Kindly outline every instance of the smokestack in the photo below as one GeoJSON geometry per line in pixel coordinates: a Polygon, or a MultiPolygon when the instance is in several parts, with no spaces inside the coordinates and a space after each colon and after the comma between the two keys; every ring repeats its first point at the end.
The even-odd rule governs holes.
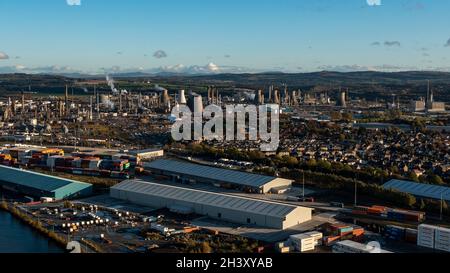
{"type": "Polygon", "coordinates": [[[69,102],[68,86],[66,84],[65,95],[65,106],[64,104],[65,111],[65,115],[68,116],[70,111],[69,102]]]}
{"type": "Polygon", "coordinates": [[[276,104],[280,104],[280,98],[279,91],[276,89],[274,92],[274,103],[276,104]]]}
{"type": "Polygon", "coordinates": [[[208,86],[207,95],[207,100],[208,104],[211,103],[212,103],[212,93],[211,86],[208,86]]]}
{"type": "Polygon", "coordinates": [[[434,97],[433,90],[431,88],[430,82],[428,79],[428,99],[430,103],[433,103],[434,101],[434,97]]]}
{"type": "Polygon", "coordinates": [[[93,98],[94,97],[90,96],[90,105],[89,116],[89,120],[92,121],[93,117],[93,98]]]}
{"type": "Polygon", "coordinates": [[[255,102],[259,105],[265,104],[264,103],[263,91],[262,90],[258,90],[255,100],[255,102]]]}
{"type": "Polygon", "coordinates": [[[298,103],[297,93],[294,89],[291,94],[291,104],[295,106],[299,104],[298,103]]]}
{"type": "Polygon", "coordinates": [[[216,89],[216,101],[217,99],[216,104],[219,104],[217,105],[221,104],[219,90],[220,89],[216,89]]]}
{"type": "Polygon", "coordinates": [[[119,107],[118,112],[121,113],[122,111],[123,106],[122,103],[122,94],[120,91],[118,95],[119,97],[119,107]]]}
{"type": "Polygon", "coordinates": [[[284,87],[283,97],[284,103],[290,104],[289,103],[288,88],[286,84],[284,87]]]}
{"type": "Polygon", "coordinates": [[[21,110],[22,116],[25,112],[25,96],[23,91],[22,91],[21,96],[21,100],[22,108],[21,110]]]}
{"type": "Polygon", "coordinates": [[[268,101],[270,104],[272,102],[272,98],[273,86],[269,86],[269,90],[268,101]]]}

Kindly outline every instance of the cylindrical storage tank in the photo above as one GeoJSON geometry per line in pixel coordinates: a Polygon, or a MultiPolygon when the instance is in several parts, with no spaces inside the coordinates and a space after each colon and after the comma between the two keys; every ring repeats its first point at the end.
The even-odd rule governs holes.
{"type": "Polygon", "coordinates": [[[100,96],[100,103],[103,104],[108,104],[110,103],[110,99],[109,95],[105,95],[103,94],[101,95],[100,96]]]}
{"type": "Polygon", "coordinates": [[[198,95],[196,96],[194,96],[193,103],[194,103],[193,108],[194,109],[193,112],[196,113],[203,113],[203,101],[202,96],[198,95]]]}

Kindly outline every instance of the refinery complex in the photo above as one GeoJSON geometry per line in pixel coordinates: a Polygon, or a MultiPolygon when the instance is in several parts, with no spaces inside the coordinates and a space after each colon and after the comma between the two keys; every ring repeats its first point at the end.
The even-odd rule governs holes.
{"type": "Polygon", "coordinates": [[[450,1],[387,0],[255,1],[116,1],[70,0],[39,1],[0,1],[0,23],[3,27],[0,45],[0,254],[3,270],[43,271],[71,269],[75,271],[128,271],[133,268],[187,272],[276,272],[298,270],[351,271],[372,269],[386,271],[390,259],[404,271],[421,264],[429,271],[442,264],[450,253],[450,110],[449,19],[450,1]]]}
{"type": "MultiPolygon", "coordinates": [[[[424,157],[420,148],[396,154],[390,152],[403,141],[405,146],[412,146],[415,141],[429,141],[430,145],[448,145],[447,125],[435,122],[448,118],[445,103],[436,102],[432,85],[425,80],[427,99],[401,101],[400,97],[370,100],[353,97],[351,88],[302,89],[285,84],[258,89],[206,85],[190,89],[183,86],[170,90],[148,80],[134,79],[115,79],[108,75],[105,79],[76,80],[63,84],[58,95],[42,95],[33,92],[19,91],[2,97],[0,103],[1,122],[0,185],[5,206],[32,215],[64,242],[69,238],[78,242],[89,252],[135,252],[140,253],[193,252],[200,241],[217,251],[230,246],[217,246],[211,234],[229,243],[239,241],[252,246],[238,251],[265,253],[300,253],[304,252],[329,253],[407,253],[448,251],[450,246],[446,240],[445,211],[433,208],[431,204],[442,204],[448,200],[449,188],[443,184],[430,186],[419,182],[438,178],[447,182],[450,176],[447,149],[424,157]],[[258,143],[249,139],[233,142],[226,139],[204,139],[174,141],[171,136],[172,125],[183,119],[172,111],[186,105],[194,115],[204,114],[209,105],[224,109],[228,106],[251,106],[270,105],[278,107],[280,118],[280,147],[270,151],[258,151],[258,143]],[[365,121],[376,115],[382,117],[385,111],[404,120],[403,124],[365,121]],[[301,135],[312,130],[313,126],[321,126],[328,129],[327,138],[316,134],[306,138],[301,135]],[[425,119],[422,136],[417,134],[413,119],[425,119]],[[366,136],[351,144],[346,136],[353,132],[366,136]],[[400,135],[380,138],[379,132],[400,131],[400,135]],[[325,164],[348,169],[334,173],[325,164]],[[136,91],[128,87],[129,81],[139,85],[136,91]],[[366,246],[373,241],[382,243],[372,248],[366,246]],[[429,204],[429,210],[422,210],[418,204],[429,204]],[[434,134],[436,138],[428,140],[428,134],[434,134]],[[371,201],[371,192],[379,197],[371,201]],[[371,188],[370,183],[376,183],[377,188],[371,188]]],[[[244,135],[248,135],[251,128],[246,124],[244,135]]]]}

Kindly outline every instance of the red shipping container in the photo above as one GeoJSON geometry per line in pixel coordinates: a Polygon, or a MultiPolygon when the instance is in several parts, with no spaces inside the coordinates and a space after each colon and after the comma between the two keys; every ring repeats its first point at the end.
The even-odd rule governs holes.
{"type": "Polygon", "coordinates": [[[355,236],[359,236],[364,235],[365,231],[363,228],[358,228],[353,230],[353,235],[355,236]]]}

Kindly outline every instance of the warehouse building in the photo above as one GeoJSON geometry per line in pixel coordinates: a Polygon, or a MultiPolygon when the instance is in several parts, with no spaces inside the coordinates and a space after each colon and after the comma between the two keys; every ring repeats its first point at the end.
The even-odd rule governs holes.
{"type": "Polygon", "coordinates": [[[168,208],[174,212],[193,213],[208,216],[215,219],[222,220],[234,223],[245,224],[281,229],[286,229],[310,220],[312,216],[312,209],[267,201],[248,198],[179,187],[139,180],[127,180],[111,188],[110,193],[111,197],[146,206],[157,208],[168,208]]]}
{"type": "Polygon", "coordinates": [[[450,201],[450,189],[449,187],[412,182],[413,181],[399,180],[393,179],[383,185],[383,188],[387,189],[394,190],[405,193],[408,193],[417,197],[430,199],[450,201]]]}
{"type": "Polygon", "coordinates": [[[266,193],[279,191],[280,189],[289,188],[292,184],[292,180],[238,171],[219,168],[184,162],[164,159],[161,159],[145,164],[145,169],[150,171],[154,174],[168,176],[174,181],[184,183],[206,183],[225,188],[232,188],[255,193],[266,193]]]}
{"type": "Polygon", "coordinates": [[[130,151],[129,154],[136,156],[137,160],[137,164],[139,164],[142,162],[150,161],[151,160],[165,156],[164,155],[164,151],[165,150],[161,149],[153,148],[155,149],[136,150],[130,151]]]}
{"type": "Polygon", "coordinates": [[[19,193],[28,196],[40,198],[45,197],[51,198],[58,200],[83,196],[92,194],[92,185],[72,180],[60,178],[14,168],[4,166],[0,165],[0,187],[6,190],[19,193]]]}

